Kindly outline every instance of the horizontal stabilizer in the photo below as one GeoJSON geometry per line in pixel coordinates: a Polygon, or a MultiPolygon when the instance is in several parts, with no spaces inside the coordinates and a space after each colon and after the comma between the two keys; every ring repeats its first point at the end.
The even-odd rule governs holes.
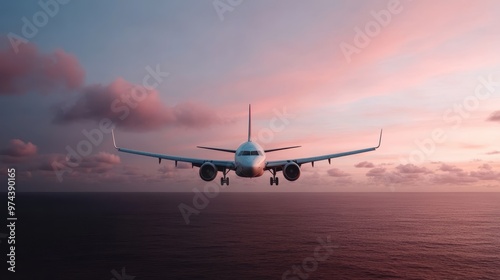
{"type": "Polygon", "coordinates": [[[287,147],[272,149],[266,150],[263,152],[269,153],[267,152],[271,152],[283,150],[295,148],[298,148],[302,146],[289,146],[291,147],[287,147]]]}
{"type": "Polygon", "coordinates": [[[207,147],[201,146],[197,146],[197,148],[199,148],[213,150],[219,151],[232,153],[236,153],[236,150],[227,149],[219,148],[207,147]]]}

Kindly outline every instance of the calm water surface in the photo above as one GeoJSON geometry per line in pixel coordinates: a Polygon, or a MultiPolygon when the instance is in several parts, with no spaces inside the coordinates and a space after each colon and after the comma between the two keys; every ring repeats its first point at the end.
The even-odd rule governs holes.
{"type": "MultiPolygon", "coordinates": [[[[494,193],[255,193],[222,194],[211,199],[206,208],[190,216],[191,223],[187,226],[178,208],[180,202],[192,206],[193,194],[189,193],[42,193],[34,194],[18,193],[17,203],[18,209],[16,276],[2,279],[133,279],[222,279],[312,279],[500,279],[500,194],[494,193]],[[318,238],[325,242],[331,240],[322,247],[318,238]]],[[[7,250],[4,238],[1,244],[2,256],[7,250]]]]}

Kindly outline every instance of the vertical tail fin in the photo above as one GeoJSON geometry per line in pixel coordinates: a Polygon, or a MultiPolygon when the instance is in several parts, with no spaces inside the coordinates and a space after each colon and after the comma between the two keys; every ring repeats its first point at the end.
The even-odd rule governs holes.
{"type": "Polygon", "coordinates": [[[249,114],[248,129],[248,142],[252,141],[251,140],[251,104],[249,104],[249,114]]]}

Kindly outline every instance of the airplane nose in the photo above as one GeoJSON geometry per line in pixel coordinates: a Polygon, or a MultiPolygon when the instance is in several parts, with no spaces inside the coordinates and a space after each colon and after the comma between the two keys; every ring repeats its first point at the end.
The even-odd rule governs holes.
{"type": "Polygon", "coordinates": [[[258,176],[262,175],[263,171],[261,164],[261,159],[257,158],[255,158],[252,165],[252,175],[254,176],[258,176]]]}
{"type": "Polygon", "coordinates": [[[262,173],[262,169],[259,165],[259,160],[256,158],[247,161],[241,164],[242,170],[242,174],[243,172],[245,176],[252,177],[256,176],[262,173]]]}

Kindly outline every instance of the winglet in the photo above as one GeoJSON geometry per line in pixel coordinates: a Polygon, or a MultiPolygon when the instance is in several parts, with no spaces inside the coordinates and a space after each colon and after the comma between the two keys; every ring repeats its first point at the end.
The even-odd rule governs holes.
{"type": "Polygon", "coordinates": [[[113,128],[111,132],[112,132],[112,134],[113,144],[116,149],[118,149],[117,145],[116,144],[114,133],[113,128]]]}
{"type": "Polygon", "coordinates": [[[382,134],[383,130],[381,129],[379,141],[378,146],[377,146],[374,148],[379,148],[381,144],[382,136],[382,134]]]}

